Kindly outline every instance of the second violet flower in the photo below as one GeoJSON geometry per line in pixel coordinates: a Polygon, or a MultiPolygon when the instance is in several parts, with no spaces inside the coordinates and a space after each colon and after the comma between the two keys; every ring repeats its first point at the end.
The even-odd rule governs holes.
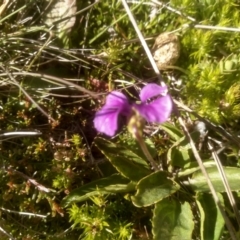
{"type": "Polygon", "coordinates": [[[95,115],[94,120],[94,125],[98,132],[104,133],[109,136],[115,136],[118,126],[118,119],[120,115],[130,118],[133,108],[138,111],[141,116],[148,122],[162,123],[166,121],[169,117],[172,111],[172,100],[169,94],[167,94],[167,86],[163,87],[153,83],[150,83],[142,88],[139,95],[141,102],[140,104],[134,103],[130,103],[125,95],[120,92],[116,91],[112,91],[106,98],[106,102],[102,109],[98,111],[95,115]]]}

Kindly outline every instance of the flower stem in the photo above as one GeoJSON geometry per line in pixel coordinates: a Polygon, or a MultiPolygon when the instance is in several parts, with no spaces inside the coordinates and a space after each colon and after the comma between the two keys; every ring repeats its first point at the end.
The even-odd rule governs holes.
{"type": "Polygon", "coordinates": [[[156,172],[159,168],[149,152],[147,148],[146,144],[141,135],[138,135],[137,138],[136,138],[143,152],[147,159],[150,163],[152,167],[156,172]]]}

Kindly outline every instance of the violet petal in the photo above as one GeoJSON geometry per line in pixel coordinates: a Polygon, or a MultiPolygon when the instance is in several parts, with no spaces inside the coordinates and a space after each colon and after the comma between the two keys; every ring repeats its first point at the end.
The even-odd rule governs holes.
{"type": "Polygon", "coordinates": [[[112,91],[106,98],[106,102],[102,109],[98,111],[95,115],[94,120],[94,126],[97,130],[97,131],[105,134],[109,136],[114,136],[117,130],[118,126],[118,118],[119,114],[126,115],[130,114],[130,106],[128,102],[128,100],[125,95],[119,92],[115,91],[112,91]]]}
{"type": "Polygon", "coordinates": [[[148,84],[142,88],[142,89],[139,95],[141,101],[144,102],[150,99],[151,98],[152,98],[161,94],[166,95],[167,91],[167,86],[165,86],[163,87],[158,85],[154,83],[150,83],[148,84]]]}
{"type": "Polygon", "coordinates": [[[119,111],[118,109],[114,109],[104,108],[104,106],[101,110],[96,113],[94,120],[94,126],[97,130],[97,131],[105,134],[109,136],[114,136],[117,130],[118,126],[118,119],[119,111]]]}
{"type": "Polygon", "coordinates": [[[106,103],[105,103],[104,107],[107,106],[110,108],[115,108],[113,107],[124,109],[128,109],[129,107],[128,99],[127,98],[123,93],[116,91],[112,91],[111,93],[107,95],[106,99],[106,103]]]}
{"type": "Polygon", "coordinates": [[[163,123],[164,122],[168,119],[172,111],[172,108],[173,104],[170,95],[166,95],[161,97],[161,96],[149,103],[142,103],[138,105],[136,103],[134,106],[139,112],[141,115],[143,117],[149,122],[163,123]]]}

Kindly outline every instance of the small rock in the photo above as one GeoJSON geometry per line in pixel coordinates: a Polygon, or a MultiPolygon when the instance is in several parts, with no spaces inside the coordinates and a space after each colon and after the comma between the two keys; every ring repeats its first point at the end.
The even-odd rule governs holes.
{"type": "Polygon", "coordinates": [[[180,43],[177,35],[173,33],[166,32],[161,34],[156,38],[153,48],[153,56],[156,62],[158,69],[161,70],[167,69],[168,67],[174,65],[178,59],[180,55],[180,43]]]}

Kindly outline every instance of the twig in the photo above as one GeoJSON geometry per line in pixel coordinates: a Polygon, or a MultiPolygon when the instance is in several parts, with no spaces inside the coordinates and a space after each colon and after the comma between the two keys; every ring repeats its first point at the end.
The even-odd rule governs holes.
{"type": "Polygon", "coordinates": [[[122,0],[122,3],[129,17],[130,21],[131,21],[134,28],[138,36],[145,51],[155,72],[158,77],[159,81],[163,85],[165,85],[162,81],[161,75],[159,70],[150,51],[142,34],[138,27],[136,22],[132,14],[128,5],[125,0],[122,0]]]}
{"type": "Polygon", "coordinates": [[[13,236],[8,233],[0,226],[0,231],[4,234],[10,238],[10,240],[16,240],[13,236]]]}
{"type": "Polygon", "coordinates": [[[42,134],[40,131],[35,130],[31,131],[32,130],[27,130],[21,131],[21,130],[19,131],[12,131],[0,133],[0,142],[3,141],[4,141],[14,138],[24,137],[29,136],[27,137],[34,136],[38,136],[42,134]]]}
{"type": "Polygon", "coordinates": [[[2,207],[0,207],[1,210],[11,213],[15,213],[21,215],[33,216],[36,217],[45,218],[48,216],[44,215],[37,214],[25,212],[20,212],[12,210],[7,209],[2,207]]]}
{"type": "Polygon", "coordinates": [[[183,28],[192,27],[201,29],[216,30],[221,31],[225,31],[240,32],[240,28],[227,27],[217,26],[202,25],[198,24],[185,24],[184,23],[183,28]]]}
{"type": "Polygon", "coordinates": [[[9,168],[7,168],[6,171],[10,172],[12,174],[16,174],[22,177],[27,180],[35,186],[41,191],[48,193],[51,192],[55,192],[55,190],[47,188],[44,186],[38,183],[35,179],[31,178],[28,176],[16,170],[9,168]]]}

